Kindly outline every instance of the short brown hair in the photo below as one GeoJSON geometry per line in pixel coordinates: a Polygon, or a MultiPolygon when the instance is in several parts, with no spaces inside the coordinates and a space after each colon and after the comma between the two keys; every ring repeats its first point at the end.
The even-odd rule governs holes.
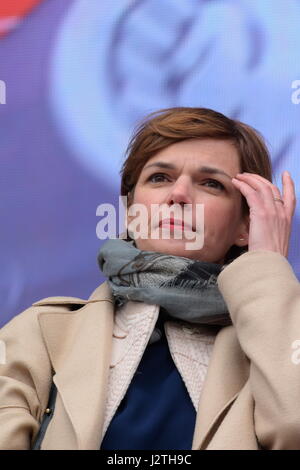
{"type": "MultiPolygon", "coordinates": [[[[240,121],[228,117],[221,113],[208,108],[184,107],[172,107],[158,110],[149,114],[138,123],[129,142],[125,155],[125,160],[120,171],[121,181],[121,196],[127,196],[131,192],[128,202],[130,206],[133,192],[141,172],[146,163],[158,152],[172,144],[189,139],[210,138],[231,141],[237,149],[240,161],[241,172],[257,173],[272,182],[272,169],[270,155],[263,137],[258,130],[240,121]]],[[[250,212],[246,199],[242,195],[242,210],[244,215],[250,212]]],[[[244,246],[243,251],[246,251],[244,246]]]]}

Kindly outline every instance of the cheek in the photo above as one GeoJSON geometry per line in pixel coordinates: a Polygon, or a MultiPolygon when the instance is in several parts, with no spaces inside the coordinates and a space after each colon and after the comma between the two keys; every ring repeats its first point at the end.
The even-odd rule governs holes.
{"type": "MultiPolygon", "coordinates": [[[[153,191],[145,189],[145,187],[142,188],[136,187],[136,191],[135,189],[133,204],[141,204],[145,206],[147,210],[148,214],[148,219],[150,219],[151,215],[151,204],[161,204],[162,199],[158,191],[153,191]]],[[[153,209],[154,211],[158,209],[153,209]]]]}
{"type": "Polygon", "coordinates": [[[144,189],[138,186],[135,189],[133,203],[143,204],[148,205],[148,201],[152,198],[151,197],[148,191],[144,188],[144,189]]]}
{"type": "MultiPolygon", "coordinates": [[[[128,216],[128,220],[133,220],[137,218],[140,218],[144,212],[145,210],[146,214],[146,216],[147,224],[151,215],[151,203],[153,202],[149,196],[149,195],[144,192],[136,190],[135,195],[134,193],[134,198],[130,207],[132,207],[131,212],[128,216]],[[135,204],[142,205],[143,207],[143,212],[140,211],[138,207],[134,210],[133,205],[135,204]]],[[[128,212],[129,210],[130,209],[128,205],[128,212]]]]}
{"type": "Polygon", "coordinates": [[[225,204],[212,204],[206,203],[204,209],[204,216],[205,230],[209,232],[218,233],[227,233],[233,229],[235,225],[237,216],[236,212],[236,208],[231,205],[225,204]]]}

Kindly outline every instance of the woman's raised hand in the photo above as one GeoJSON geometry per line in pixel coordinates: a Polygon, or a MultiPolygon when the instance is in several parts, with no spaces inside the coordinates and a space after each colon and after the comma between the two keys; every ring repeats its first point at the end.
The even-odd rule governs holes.
{"type": "Polygon", "coordinates": [[[282,180],[283,196],[281,196],[280,191],[277,187],[268,180],[259,175],[245,172],[237,175],[231,180],[234,185],[242,194],[246,198],[250,211],[248,246],[248,251],[261,250],[267,250],[277,252],[286,257],[288,256],[289,244],[293,216],[295,211],[296,203],[295,185],[289,173],[286,170],[282,175],[282,180]],[[284,203],[273,199],[275,198],[281,199],[284,203]]]}

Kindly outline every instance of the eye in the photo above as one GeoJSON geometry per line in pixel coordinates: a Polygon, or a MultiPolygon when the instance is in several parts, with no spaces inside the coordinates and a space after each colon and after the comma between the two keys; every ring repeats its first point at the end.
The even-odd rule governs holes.
{"type": "Polygon", "coordinates": [[[213,186],[215,187],[219,187],[219,189],[224,190],[225,188],[223,184],[218,181],[213,179],[210,179],[206,181],[205,180],[204,184],[209,183],[213,183],[217,185],[218,186],[213,186]]]}
{"type": "MultiPolygon", "coordinates": [[[[166,178],[166,175],[162,173],[155,173],[151,175],[148,179],[148,181],[149,181],[153,182],[153,180],[154,177],[159,177],[166,178]]],[[[158,181],[159,183],[160,182],[162,181],[158,181]]],[[[155,182],[157,182],[157,181],[154,181],[155,182]]]]}
{"type": "MultiPolygon", "coordinates": [[[[160,178],[167,179],[167,177],[165,174],[161,173],[155,173],[150,176],[149,177],[147,181],[150,181],[154,183],[159,183],[163,181],[164,180],[157,180],[158,176],[160,178]],[[155,179],[154,181],[152,180],[155,179]]],[[[223,184],[218,181],[213,179],[209,179],[204,182],[204,184],[211,183],[214,185],[212,187],[210,184],[210,187],[217,188],[221,190],[224,190],[225,188],[223,184]]]]}

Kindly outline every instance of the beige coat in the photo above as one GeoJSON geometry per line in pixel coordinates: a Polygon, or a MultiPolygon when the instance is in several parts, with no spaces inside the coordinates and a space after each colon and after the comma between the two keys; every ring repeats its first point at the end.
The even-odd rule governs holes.
{"type": "MultiPolygon", "coordinates": [[[[220,330],[215,339],[204,383],[199,395],[197,416],[192,449],[300,449],[300,366],[295,345],[300,338],[300,285],[287,259],[280,254],[263,250],[243,254],[223,270],[218,278],[218,286],[228,306],[233,324],[220,330]]],[[[47,404],[52,373],[58,390],[55,412],[43,441],[42,449],[99,449],[107,410],[109,371],[112,365],[113,337],[116,327],[114,320],[114,307],[110,289],[106,281],[96,289],[88,300],[66,297],[53,297],[37,302],[12,320],[0,330],[0,339],[6,346],[6,364],[0,364],[0,449],[29,449],[36,435],[47,404]]],[[[146,346],[149,335],[149,328],[139,352],[140,356],[146,346]]],[[[154,325],[158,309],[153,307],[150,324],[154,325]]],[[[197,375],[197,364],[194,369],[197,375]]]]}

